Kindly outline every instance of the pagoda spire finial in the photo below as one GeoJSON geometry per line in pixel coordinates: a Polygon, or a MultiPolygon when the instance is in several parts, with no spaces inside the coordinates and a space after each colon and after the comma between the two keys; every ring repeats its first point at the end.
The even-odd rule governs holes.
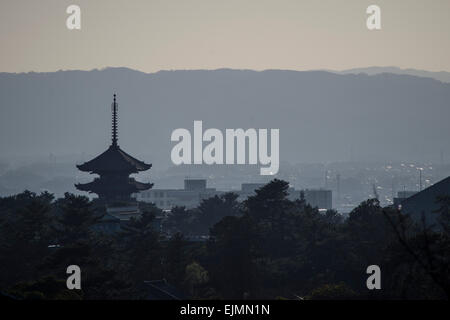
{"type": "Polygon", "coordinates": [[[118,118],[117,120],[118,105],[116,101],[116,96],[115,92],[113,96],[112,111],[112,144],[113,146],[117,146],[118,134],[117,130],[118,128],[118,118]]]}

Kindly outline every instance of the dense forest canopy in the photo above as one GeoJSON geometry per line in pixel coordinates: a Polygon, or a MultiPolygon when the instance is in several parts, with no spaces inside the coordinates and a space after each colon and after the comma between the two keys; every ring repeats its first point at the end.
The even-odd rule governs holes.
{"type": "Polygon", "coordinates": [[[145,299],[149,297],[144,282],[164,279],[187,298],[200,299],[448,299],[450,292],[449,258],[450,254],[450,196],[439,198],[440,208],[435,214],[439,216],[439,228],[430,228],[409,218],[391,207],[383,208],[376,199],[368,199],[352,211],[346,219],[332,209],[323,214],[307,204],[302,197],[294,201],[287,199],[288,182],[275,179],[258,190],[244,202],[238,202],[236,194],[230,193],[203,200],[197,208],[175,207],[163,222],[161,231],[155,227],[155,217],[162,215],[162,211],[152,204],[141,203],[142,216],[123,224],[119,232],[103,232],[96,228],[105,214],[105,208],[85,197],[66,193],[64,198],[56,199],[49,193],[36,194],[28,191],[0,199],[0,289],[3,294],[20,299],[145,299]],[[66,286],[66,268],[70,265],[79,265],[82,271],[82,290],[68,290],[66,286]],[[382,273],[382,290],[368,290],[366,268],[370,265],[379,265],[382,273]],[[193,241],[194,236],[209,235],[202,241],[193,241]]]}

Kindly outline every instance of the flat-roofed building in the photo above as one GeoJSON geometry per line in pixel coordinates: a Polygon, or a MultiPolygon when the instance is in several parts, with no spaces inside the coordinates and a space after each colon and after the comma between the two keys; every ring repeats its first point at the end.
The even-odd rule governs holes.
{"type": "Polygon", "coordinates": [[[152,189],[136,194],[136,200],[144,202],[153,203],[159,208],[165,210],[169,210],[176,206],[184,206],[187,208],[193,208],[199,205],[201,200],[225,193],[224,192],[218,191],[214,188],[206,188],[206,179],[184,179],[184,189],[152,189]]]}
{"type": "Polygon", "coordinates": [[[305,201],[313,207],[317,207],[319,209],[325,209],[327,210],[332,209],[332,192],[331,190],[321,189],[307,189],[303,190],[305,201]]]}

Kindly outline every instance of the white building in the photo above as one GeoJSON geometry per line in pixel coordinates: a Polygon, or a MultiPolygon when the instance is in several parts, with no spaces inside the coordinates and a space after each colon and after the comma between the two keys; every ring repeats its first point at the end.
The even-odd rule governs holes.
{"type": "Polygon", "coordinates": [[[176,206],[185,206],[187,209],[196,207],[200,204],[201,200],[208,198],[225,193],[212,188],[206,188],[206,179],[186,179],[184,182],[184,189],[152,189],[138,193],[135,200],[139,201],[153,203],[158,207],[164,210],[169,210],[176,206]]]}

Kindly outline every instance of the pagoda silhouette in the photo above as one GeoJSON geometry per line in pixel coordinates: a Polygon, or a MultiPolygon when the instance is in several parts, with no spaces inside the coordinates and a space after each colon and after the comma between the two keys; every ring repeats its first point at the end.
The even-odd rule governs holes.
{"type": "Polygon", "coordinates": [[[112,106],[112,143],[108,149],[100,155],[89,161],[77,166],[79,170],[93,174],[98,174],[100,178],[95,178],[92,182],[83,184],[74,184],[78,190],[98,194],[99,200],[108,204],[116,203],[131,202],[131,194],[141,191],[150,189],[153,185],[152,183],[145,183],[139,182],[129,176],[138,172],[149,170],[152,166],[134,158],[122,150],[118,144],[118,104],[116,100],[116,94],[114,94],[112,106]]]}

